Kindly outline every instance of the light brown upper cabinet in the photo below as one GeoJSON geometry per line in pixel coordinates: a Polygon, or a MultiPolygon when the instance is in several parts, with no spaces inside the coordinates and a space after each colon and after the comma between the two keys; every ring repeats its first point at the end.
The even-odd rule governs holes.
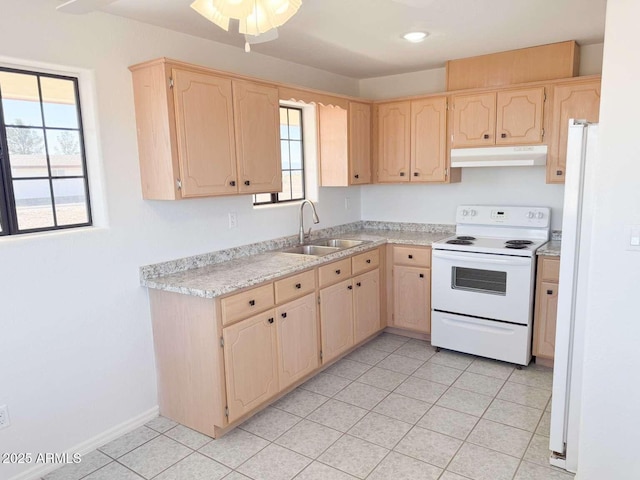
{"type": "Polygon", "coordinates": [[[446,97],[430,97],[419,100],[381,104],[378,109],[378,182],[445,182],[449,180],[446,148],[447,102],[446,97]]]}
{"type": "Polygon", "coordinates": [[[239,181],[239,193],[248,193],[278,192],[282,191],[282,178],[280,153],[279,110],[279,96],[277,88],[245,81],[233,80],[234,112],[239,181]]]}
{"type": "Polygon", "coordinates": [[[357,102],[349,102],[349,123],[348,127],[349,149],[349,177],[351,185],[367,184],[371,183],[372,179],[371,133],[371,105],[357,102]]]}
{"type": "Polygon", "coordinates": [[[317,105],[318,127],[318,148],[320,160],[320,182],[322,186],[344,186],[366,184],[371,183],[371,104],[357,102],[348,102],[347,110],[338,105],[317,105]]]}
{"type": "Polygon", "coordinates": [[[279,99],[277,87],[235,79],[211,72],[207,69],[165,59],[161,59],[130,67],[133,81],[142,190],[144,199],[169,200],[196,197],[264,192],[277,192],[281,190],[281,174],[279,136],[279,99]]]}
{"type": "Polygon", "coordinates": [[[543,142],[543,111],[545,99],[545,91],[543,87],[507,90],[469,95],[452,95],[453,116],[452,135],[451,140],[453,148],[480,147],[486,146],[503,145],[535,144],[543,142]]]}
{"type": "Polygon", "coordinates": [[[553,92],[552,128],[547,165],[547,183],[564,183],[565,179],[566,160],[569,119],[586,120],[590,122],[599,122],[600,92],[600,79],[585,82],[565,84],[555,86],[553,92]]]}

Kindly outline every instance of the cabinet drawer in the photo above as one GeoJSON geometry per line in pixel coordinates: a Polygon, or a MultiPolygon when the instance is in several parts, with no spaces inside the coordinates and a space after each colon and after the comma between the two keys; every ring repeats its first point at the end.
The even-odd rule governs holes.
{"type": "Polygon", "coordinates": [[[379,249],[375,249],[352,257],[352,273],[355,275],[359,273],[370,269],[379,266],[379,249]]]}
{"type": "Polygon", "coordinates": [[[320,287],[323,287],[345,279],[351,276],[351,258],[348,258],[323,266],[319,268],[319,283],[320,287]]]}
{"type": "Polygon", "coordinates": [[[307,271],[275,282],[275,295],[276,303],[279,304],[311,292],[315,290],[315,271],[307,271]]]}
{"type": "Polygon", "coordinates": [[[430,267],[431,263],[431,248],[407,247],[393,246],[393,263],[397,265],[419,266],[424,267],[430,267]]]}
{"type": "Polygon", "coordinates": [[[553,282],[558,283],[559,279],[559,274],[560,262],[559,257],[550,258],[542,256],[540,258],[539,271],[542,281],[547,282],[553,282]]]}
{"type": "Polygon", "coordinates": [[[272,307],[274,304],[273,284],[269,284],[222,299],[221,304],[222,321],[223,325],[227,325],[238,320],[248,317],[272,307]]]}

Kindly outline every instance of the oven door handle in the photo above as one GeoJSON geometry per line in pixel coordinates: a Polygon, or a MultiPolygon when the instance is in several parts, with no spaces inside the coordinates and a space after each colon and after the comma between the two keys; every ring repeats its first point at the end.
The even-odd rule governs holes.
{"type": "Polygon", "coordinates": [[[454,261],[469,261],[475,263],[481,263],[499,265],[528,266],[531,265],[531,257],[507,257],[498,255],[484,254],[462,252],[448,253],[438,250],[432,251],[432,256],[435,258],[454,261]],[[492,257],[487,259],[487,255],[492,257]]]}

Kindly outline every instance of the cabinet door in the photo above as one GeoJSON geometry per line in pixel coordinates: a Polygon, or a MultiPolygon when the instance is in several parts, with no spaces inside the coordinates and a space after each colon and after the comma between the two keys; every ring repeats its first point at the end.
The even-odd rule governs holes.
{"type": "Polygon", "coordinates": [[[278,192],[282,191],[282,175],[280,151],[279,114],[279,97],[277,88],[249,82],[233,80],[234,115],[235,125],[236,147],[238,162],[239,193],[257,193],[278,192]]]}
{"type": "Polygon", "coordinates": [[[558,297],[558,284],[546,282],[541,282],[536,307],[533,355],[545,358],[554,359],[558,297]]]}
{"type": "Polygon", "coordinates": [[[280,391],[319,367],[318,334],[315,294],[310,294],[302,298],[284,305],[276,309],[276,313],[278,348],[278,374],[280,391]]]}
{"type": "Polygon", "coordinates": [[[378,268],[376,270],[354,277],[353,282],[354,288],[353,292],[354,320],[355,329],[354,332],[355,339],[354,343],[357,343],[372,335],[380,329],[380,274],[378,268]]]}
{"type": "Polygon", "coordinates": [[[425,333],[430,333],[430,269],[424,268],[401,266],[394,266],[393,275],[394,279],[393,283],[394,287],[393,295],[394,307],[393,322],[395,326],[425,333]]]}
{"type": "Polygon", "coordinates": [[[590,122],[599,122],[600,90],[600,80],[590,82],[556,86],[553,95],[553,112],[552,133],[547,164],[547,183],[564,183],[565,175],[568,134],[568,124],[570,119],[586,120],[590,122]]]}
{"type": "Polygon", "coordinates": [[[175,108],[178,154],[182,187],[181,192],[182,197],[194,197],[237,193],[238,188],[236,184],[236,156],[233,121],[233,109],[231,80],[215,76],[174,69],[172,73],[174,84],[173,88],[175,108]]]}
{"type": "Polygon", "coordinates": [[[453,127],[452,148],[475,147],[490,146],[495,144],[496,104],[496,94],[492,92],[490,93],[471,95],[460,95],[452,97],[453,109],[453,127]]]}
{"type": "Polygon", "coordinates": [[[223,329],[224,351],[229,422],[232,422],[276,394],[279,390],[278,375],[278,361],[275,316],[275,311],[271,310],[223,329]]]}
{"type": "Polygon", "coordinates": [[[410,102],[395,102],[378,106],[378,182],[410,182],[410,156],[411,152],[410,137],[411,120],[410,115],[410,102]]]}
{"type": "Polygon", "coordinates": [[[446,182],[447,164],[446,139],[446,127],[447,123],[446,110],[447,97],[439,97],[411,102],[411,182],[446,182]]]}
{"type": "Polygon", "coordinates": [[[320,178],[321,186],[348,186],[349,176],[348,158],[349,154],[348,135],[348,112],[342,107],[331,105],[317,105],[318,137],[318,146],[320,178]]]}
{"type": "Polygon", "coordinates": [[[349,102],[349,177],[351,185],[367,184],[371,183],[371,174],[372,170],[371,159],[371,105],[355,102],[349,102]]]}
{"type": "Polygon", "coordinates": [[[353,288],[351,280],[346,280],[330,287],[320,290],[320,310],[321,340],[323,356],[323,363],[327,363],[348,349],[354,344],[353,327],[353,296],[352,292],[353,288]]]}
{"type": "Polygon", "coordinates": [[[497,92],[496,145],[530,144],[541,143],[543,139],[543,113],[545,92],[543,87],[497,92]]]}

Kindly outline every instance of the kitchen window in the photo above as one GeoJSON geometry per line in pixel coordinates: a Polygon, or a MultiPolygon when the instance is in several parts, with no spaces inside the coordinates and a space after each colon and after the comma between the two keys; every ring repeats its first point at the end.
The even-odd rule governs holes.
{"type": "Polygon", "coordinates": [[[283,190],[277,193],[254,194],[254,205],[260,205],[275,204],[305,200],[305,185],[304,162],[302,108],[280,106],[280,135],[283,190]]]}
{"type": "Polygon", "coordinates": [[[0,192],[0,235],[11,235],[92,225],[78,86],[78,78],[0,67],[0,192]]]}

